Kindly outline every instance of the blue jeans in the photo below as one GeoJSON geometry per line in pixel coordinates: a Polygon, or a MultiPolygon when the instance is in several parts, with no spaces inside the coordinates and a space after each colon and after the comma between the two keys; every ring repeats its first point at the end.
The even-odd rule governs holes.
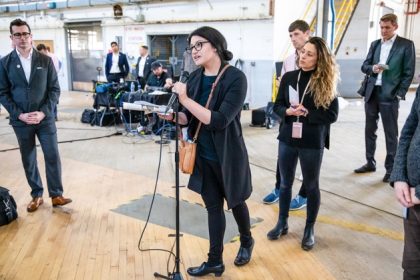
{"type": "Polygon", "coordinates": [[[315,223],[318,214],[320,202],[319,177],[323,154],[323,149],[309,149],[293,147],[282,142],[279,146],[279,163],[281,176],[280,193],[280,197],[279,201],[280,207],[280,217],[287,218],[289,215],[289,211],[292,193],[292,188],[298,159],[299,159],[302,171],[303,179],[303,185],[305,189],[307,197],[307,223],[315,223]]]}
{"type": "Polygon", "coordinates": [[[44,155],[47,183],[49,195],[51,197],[62,196],[63,190],[61,175],[61,163],[58,149],[57,136],[57,131],[54,119],[50,119],[48,120],[44,120],[37,125],[13,126],[19,145],[23,165],[28,183],[32,189],[31,194],[33,198],[43,196],[43,187],[37,164],[36,137],[38,138],[44,155]]]}

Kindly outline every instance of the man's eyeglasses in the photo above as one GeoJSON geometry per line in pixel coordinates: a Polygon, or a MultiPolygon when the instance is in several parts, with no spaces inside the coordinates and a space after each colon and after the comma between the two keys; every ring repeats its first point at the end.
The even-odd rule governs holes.
{"type": "Polygon", "coordinates": [[[21,33],[15,33],[14,32],[13,37],[17,39],[21,39],[22,37],[26,39],[29,38],[30,34],[31,36],[31,33],[25,32],[21,33]]]}
{"type": "Polygon", "coordinates": [[[191,53],[193,48],[194,49],[197,51],[200,51],[205,43],[209,43],[209,41],[199,41],[195,43],[195,44],[191,46],[186,48],[186,51],[189,53],[191,53]]]}

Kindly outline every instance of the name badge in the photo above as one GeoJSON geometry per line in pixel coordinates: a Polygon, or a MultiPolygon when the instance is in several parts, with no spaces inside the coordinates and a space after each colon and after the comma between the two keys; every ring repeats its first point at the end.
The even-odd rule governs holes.
{"type": "Polygon", "coordinates": [[[292,138],[300,139],[302,138],[303,124],[299,122],[293,122],[292,131],[292,138]]]}

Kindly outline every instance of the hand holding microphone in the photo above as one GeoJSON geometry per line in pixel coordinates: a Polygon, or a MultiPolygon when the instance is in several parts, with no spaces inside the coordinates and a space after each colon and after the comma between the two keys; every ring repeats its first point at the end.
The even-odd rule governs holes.
{"type": "Polygon", "coordinates": [[[181,104],[187,97],[187,94],[186,83],[188,80],[189,76],[189,72],[185,71],[182,71],[180,77],[179,82],[175,83],[172,89],[172,94],[169,101],[165,111],[165,114],[172,108],[177,96],[181,104]]]}

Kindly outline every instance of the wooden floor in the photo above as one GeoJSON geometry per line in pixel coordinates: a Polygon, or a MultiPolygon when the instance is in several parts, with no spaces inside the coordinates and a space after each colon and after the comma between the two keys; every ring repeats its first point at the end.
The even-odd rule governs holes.
{"type": "MultiPolygon", "coordinates": [[[[140,252],[136,246],[145,222],[110,211],[153,191],[160,147],[151,140],[120,135],[91,140],[60,144],[65,194],[73,199],[73,203],[63,208],[52,208],[46,192],[44,196],[45,203],[36,213],[27,213],[25,209],[30,197],[18,149],[0,153],[0,185],[10,189],[18,204],[19,219],[8,226],[0,227],[0,279],[154,279],[153,272],[166,273],[168,254],[160,252],[140,252]]],[[[266,234],[275,224],[278,214],[278,205],[263,205],[260,200],[272,189],[277,152],[276,129],[249,128],[250,112],[244,112],[243,119],[244,133],[249,153],[253,178],[254,191],[248,203],[252,217],[264,219],[251,230],[256,242],[252,261],[246,267],[238,268],[232,264],[239,245],[236,241],[225,246],[224,257],[226,268],[223,279],[401,279],[402,225],[400,209],[393,196],[392,189],[380,182],[384,170],[368,176],[356,176],[351,171],[363,163],[363,107],[354,102],[341,112],[339,122],[333,127],[331,151],[326,152],[321,175],[322,203],[316,230],[317,245],[312,252],[304,252],[300,247],[305,220],[305,210],[291,213],[289,234],[276,241],[267,241],[266,234]]],[[[59,140],[63,141],[111,135],[115,128],[100,128],[83,125],[77,122],[82,108],[91,104],[90,97],[80,93],[65,93],[60,104],[59,140]]],[[[181,240],[181,268],[184,279],[195,279],[187,275],[186,269],[205,260],[208,247],[208,240],[185,233],[181,240]]],[[[163,147],[162,168],[158,193],[167,196],[174,196],[173,143],[163,147]]],[[[167,236],[174,230],[149,223],[141,247],[171,249],[173,238],[167,236]]],[[[3,112],[0,118],[0,150],[14,149],[17,144],[3,112]]],[[[184,188],[180,191],[182,199],[192,203],[201,203],[201,197],[184,188]]],[[[383,131],[379,131],[378,148],[378,164],[382,164],[384,157],[383,131]]],[[[401,107],[400,122],[404,121],[413,97],[401,107]]],[[[38,150],[39,166],[45,182],[42,152],[38,150]]],[[[182,184],[186,182],[187,176],[181,177],[182,184]]],[[[297,180],[294,192],[301,184],[297,180]]],[[[213,279],[212,275],[200,279],[213,279]]],[[[171,259],[170,270],[174,266],[171,259]]]]}

